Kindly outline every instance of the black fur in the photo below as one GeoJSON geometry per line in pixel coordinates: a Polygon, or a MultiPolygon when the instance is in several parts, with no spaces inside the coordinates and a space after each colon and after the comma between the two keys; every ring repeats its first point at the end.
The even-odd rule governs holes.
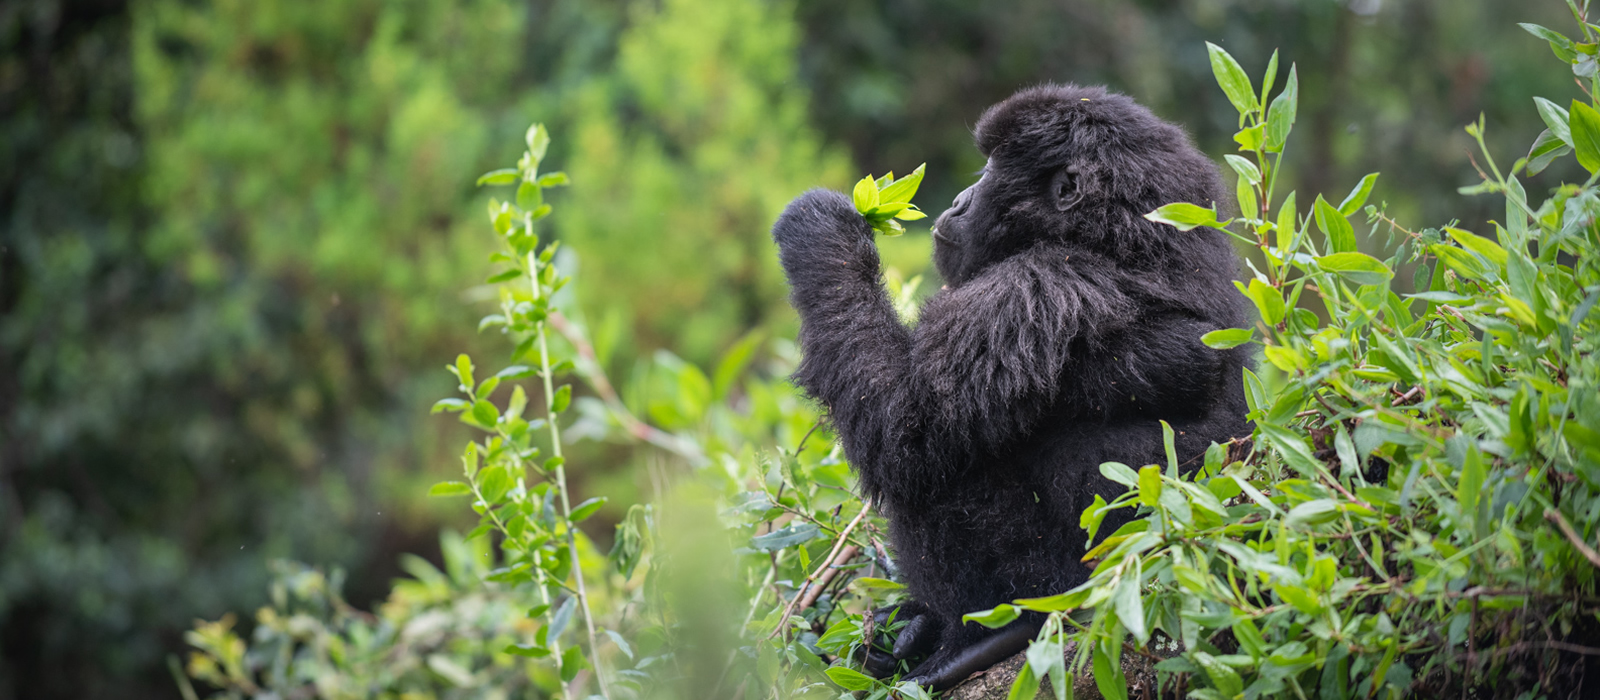
{"type": "Polygon", "coordinates": [[[977,146],[989,159],[984,174],[935,223],[935,262],[948,285],[927,301],[914,328],[901,325],[883,286],[872,231],[843,194],[812,189],[787,206],[773,232],[801,321],[803,360],[793,380],[825,406],[863,487],[888,517],[897,560],[915,602],[902,616],[929,614],[914,645],[933,653],[912,675],[931,686],[950,685],[971,669],[953,660],[994,633],[975,624],[961,625],[959,616],[1011,600],[1063,592],[1087,579],[1079,514],[1097,492],[1110,499],[1123,489],[1099,476],[1098,464],[1114,460],[1134,466],[1165,462],[1158,418],[1174,426],[1180,459],[1194,466],[1210,443],[1248,435],[1241,378],[1246,350],[1213,351],[1200,343],[1202,333],[1246,324],[1242,297],[1231,288],[1238,261],[1224,233],[1203,227],[1184,232],[1143,219],[1142,214],[1177,200],[1209,206],[1224,193],[1217,169],[1180,131],[1126,97],[1097,88],[1048,85],[1022,91],[985,112],[976,129],[977,146]]]}

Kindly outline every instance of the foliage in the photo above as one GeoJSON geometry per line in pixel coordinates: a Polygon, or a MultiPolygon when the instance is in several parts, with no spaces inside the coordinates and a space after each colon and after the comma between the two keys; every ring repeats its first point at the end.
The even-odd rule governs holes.
{"type": "Polygon", "coordinates": [[[923,219],[926,215],[910,202],[923,178],[926,165],[923,164],[904,177],[896,179],[892,171],[876,180],[869,175],[857,182],[853,189],[853,202],[856,208],[876,231],[887,236],[897,236],[903,234],[905,229],[897,220],[913,221],[923,219]]]}
{"type": "Polygon", "coordinates": [[[618,38],[615,72],[573,91],[564,109],[572,136],[574,189],[571,206],[555,233],[581,254],[589,270],[577,280],[582,295],[600,316],[619,314],[638,337],[641,354],[662,346],[694,362],[706,363],[749,330],[786,317],[784,280],[769,250],[769,225],[794,192],[815,184],[844,185],[850,168],[842,153],[827,146],[808,121],[808,95],[800,83],[794,58],[799,34],[788,5],[757,0],[670,0],[631,4],[631,23],[618,38]]]}
{"type": "MultiPolygon", "coordinates": [[[[1292,192],[1275,202],[1285,140],[1295,120],[1297,81],[1293,66],[1283,92],[1267,101],[1277,64],[1274,54],[1259,92],[1227,51],[1208,46],[1216,79],[1240,115],[1239,155],[1225,156],[1238,178],[1238,218],[1220,222],[1214,209],[1168,204],[1149,216],[1175,225],[1224,227],[1260,253],[1240,290],[1260,311],[1260,326],[1208,333],[1213,348],[1259,341],[1268,366],[1244,376],[1255,431],[1249,444],[1214,445],[1198,474],[1181,474],[1170,444],[1166,465],[1102,464],[1101,473],[1129,489],[1109,504],[1098,498],[1081,519],[1092,534],[1109,510],[1135,507],[1142,515],[1084,554],[1095,573],[1083,586],[1046,598],[1018,601],[968,618],[996,627],[1025,610],[1049,612],[1052,621],[1034,644],[1012,694],[1031,695],[1036,679],[1090,671],[1105,697],[1124,698],[1119,656],[1153,654],[1167,692],[1194,698],[1456,696],[1472,690],[1478,697],[1572,694],[1600,635],[1594,541],[1600,511],[1600,360],[1595,356],[1600,320],[1591,312],[1600,296],[1600,194],[1593,177],[1533,201],[1517,177],[1531,166],[1524,158],[1502,173],[1483,141],[1484,120],[1467,127],[1484,157],[1483,181],[1462,193],[1503,195],[1506,215],[1486,237],[1452,226],[1411,232],[1391,220],[1380,205],[1364,207],[1374,235],[1400,241],[1384,261],[1360,251],[1349,218],[1363,209],[1376,178],[1369,175],[1337,206],[1320,197],[1302,214],[1292,192]],[[1392,288],[1400,265],[1415,264],[1416,292],[1402,295],[1392,288]],[[1075,658],[1062,660],[1067,641],[1077,642],[1075,658]]],[[[1566,111],[1541,98],[1537,105],[1559,142],[1591,173],[1599,171],[1600,120],[1586,96],[1566,111]]],[[[1595,93],[1594,25],[1583,24],[1579,41],[1530,25],[1595,93]]]]}

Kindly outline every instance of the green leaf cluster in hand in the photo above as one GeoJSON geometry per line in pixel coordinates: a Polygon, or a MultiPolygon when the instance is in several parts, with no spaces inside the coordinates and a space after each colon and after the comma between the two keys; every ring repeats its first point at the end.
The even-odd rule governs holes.
{"type": "Polygon", "coordinates": [[[897,236],[905,232],[899,221],[911,221],[923,219],[926,215],[910,202],[923,178],[926,164],[921,164],[911,173],[896,180],[892,171],[875,180],[870,174],[858,181],[853,190],[852,198],[856,208],[876,231],[887,236],[897,236]]]}

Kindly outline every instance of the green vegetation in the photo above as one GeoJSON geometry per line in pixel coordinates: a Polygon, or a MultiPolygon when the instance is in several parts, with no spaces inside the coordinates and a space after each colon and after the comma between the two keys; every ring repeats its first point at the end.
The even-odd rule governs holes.
{"type": "MultiPolygon", "coordinates": [[[[1067,675],[1090,672],[1105,698],[1127,698],[1120,656],[1154,654],[1163,687],[1191,698],[1276,697],[1517,697],[1574,694],[1582,657],[1600,637],[1594,535],[1600,513],[1600,317],[1592,313],[1600,294],[1597,176],[1533,200],[1518,179],[1531,164],[1523,157],[1502,172],[1483,140],[1484,120],[1466,127],[1484,158],[1483,182],[1461,192],[1503,197],[1505,217],[1484,237],[1454,226],[1412,232],[1391,220],[1380,206],[1365,206],[1374,241],[1386,236],[1392,249],[1385,261],[1359,251],[1349,217],[1363,209],[1376,177],[1368,175],[1337,208],[1318,195],[1312,212],[1297,214],[1294,191],[1274,201],[1286,136],[1295,122],[1297,75],[1268,103],[1278,57],[1269,62],[1259,94],[1233,57],[1210,45],[1216,80],[1240,113],[1239,150],[1251,157],[1226,156],[1238,178],[1238,219],[1218,222],[1214,210],[1169,204],[1149,216],[1178,225],[1223,227],[1257,250],[1248,284],[1238,284],[1260,313],[1259,328],[1215,331],[1205,338],[1215,348],[1260,342],[1267,366],[1243,376],[1256,429],[1249,444],[1214,445],[1198,475],[1181,475],[1170,445],[1166,465],[1103,464],[1100,471],[1129,490],[1110,504],[1098,498],[1081,519],[1091,534],[1113,508],[1137,508],[1142,514],[1084,555],[1097,566],[1089,582],[1053,597],[1023,600],[968,617],[985,625],[1002,626],[1024,609],[1051,613],[1011,694],[1030,698],[1043,677],[1062,689],[1067,675]],[[1403,295],[1391,289],[1398,267],[1414,264],[1417,292],[1403,295]]],[[[1573,100],[1571,110],[1534,98],[1549,127],[1530,151],[1540,167],[1570,151],[1590,174],[1600,172],[1600,118],[1590,101],[1573,100]]],[[[1523,25],[1570,64],[1590,95],[1600,92],[1593,67],[1594,26],[1585,24],[1580,42],[1535,25],[1523,25]]]]}
{"type": "MultiPolygon", "coordinates": [[[[809,186],[849,187],[849,174],[928,160],[923,203],[948,201],[980,163],[966,131],[981,109],[1020,85],[1063,78],[1111,84],[1188,126],[1211,152],[1232,150],[1240,118],[1197,49],[1208,38],[1254,66],[1280,45],[1301,76],[1292,158],[1256,166],[1282,190],[1318,191],[1383,170],[1386,218],[1446,221],[1481,238],[1419,230],[1402,259],[1351,226],[1354,243],[1396,274],[1389,287],[1403,295],[1425,249],[1426,290],[1447,257],[1482,276],[1445,272],[1443,290],[1469,299],[1406,306],[1420,320],[1449,306],[1474,319],[1498,255],[1447,253],[1490,240],[1515,258],[1486,219],[1509,221],[1498,198],[1449,196],[1473,171],[1456,126],[1485,111],[1488,152],[1511,153],[1545,129],[1518,180],[1532,193],[1583,180],[1594,151],[1573,136],[1589,107],[1567,107],[1572,75],[1540,69],[1552,49],[1514,29],[1518,20],[1558,26],[1562,3],[1118,2],[1031,0],[994,6],[941,0],[917,5],[746,0],[551,0],[76,3],[27,0],[0,22],[0,548],[0,697],[169,697],[194,619],[234,621],[194,626],[195,674],[240,695],[543,695],[598,692],[597,666],[610,692],[838,694],[837,684],[885,689],[821,661],[862,641],[859,612],[897,596],[878,518],[850,495],[851,474],[812,407],[781,379],[793,368],[792,323],[765,229],[788,199],[809,186]],[[573,281],[547,299],[552,388],[571,383],[568,412],[526,434],[539,467],[483,514],[425,493],[439,479],[462,480],[461,445],[475,436],[486,469],[494,435],[426,410],[461,381],[437,368],[463,351],[487,368],[540,363],[476,321],[530,277],[480,284],[495,246],[480,218],[490,196],[472,178],[506,159],[534,117],[558,134],[549,156],[573,176],[539,235],[562,249],[538,268],[573,281]],[[539,545],[473,529],[508,506],[554,514],[539,545]],[[560,430],[565,489],[571,512],[527,500],[556,449],[550,431],[560,430]],[[544,585],[496,581],[538,549],[544,585]],[[581,571],[596,630],[593,640],[574,592],[581,571]],[[1527,109],[1530,91],[1552,100],[1527,109]]],[[[1519,405],[1524,358],[1575,397],[1572,366],[1497,344],[1485,404],[1505,413],[1507,429],[1559,425],[1558,401],[1531,388],[1519,405]]],[[[1557,511],[1591,544],[1593,515],[1565,508],[1588,477],[1561,466],[1589,424],[1569,417],[1556,444],[1546,429],[1526,456],[1479,451],[1490,506],[1504,506],[1504,471],[1556,454],[1547,473],[1568,479],[1557,511]]],[[[930,245],[925,227],[878,243],[904,317],[913,318],[930,245]]],[[[1422,491],[1466,466],[1407,444],[1404,454],[1347,425],[1359,453],[1435,466],[1414,479],[1401,517],[1441,512],[1422,491]]],[[[1576,565],[1562,535],[1525,504],[1509,530],[1524,549],[1523,565],[1576,565]]],[[[548,420],[543,376],[525,376],[485,394],[501,418],[522,385],[521,421],[548,420]]],[[[1340,263],[1325,255],[1245,288],[1264,303],[1340,263]]],[[[1366,333],[1393,326],[1385,313],[1338,317],[1361,371],[1374,371],[1366,333]]],[[[1340,236],[1359,209],[1302,195],[1299,213],[1340,236]]],[[[1587,188],[1556,190],[1558,216],[1588,210],[1587,188]]],[[[1581,68],[1593,42],[1585,35],[1553,49],[1581,68]]],[[[1542,290],[1573,260],[1532,258],[1542,290]]],[[[1283,397],[1292,375],[1263,365],[1263,392],[1283,397]]],[[[1424,677],[1409,637],[1389,665],[1424,677]]],[[[1248,463],[1256,482],[1277,467],[1264,443],[1248,463]]],[[[1367,265],[1339,271],[1360,303],[1367,265]]],[[[1421,372],[1443,355],[1401,344],[1421,372]]],[[[1527,306],[1539,320],[1576,302],[1527,306]]],[[[1335,413],[1277,422],[1291,431],[1335,413]]],[[[1282,204],[1252,184],[1256,207],[1282,204]]],[[[1566,316],[1577,349],[1588,328],[1566,316]]],[[[1285,323],[1310,323],[1285,303],[1285,323]]],[[[1285,349],[1275,332],[1249,336],[1285,349]]],[[[1517,343],[1540,337],[1520,324],[1517,343]]]]}

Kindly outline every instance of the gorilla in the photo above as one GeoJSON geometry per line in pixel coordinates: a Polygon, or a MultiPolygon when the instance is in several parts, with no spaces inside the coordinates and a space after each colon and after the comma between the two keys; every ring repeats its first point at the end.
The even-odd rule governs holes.
{"type": "MultiPolygon", "coordinates": [[[[1195,469],[1211,443],[1249,435],[1241,371],[1249,361],[1246,347],[1221,352],[1202,345],[1202,334],[1247,323],[1245,300],[1232,287],[1239,261],[1224,233],[1207,227],[1183,232],[1141,216],[1172,201],[1211,206],[1225,192],[1217,169],[1180,130],[1126,97],[1095,86],[1045,85],[1021,91],[984,112],[975,129],[976,146],[988,161],[979,178],[934,222],[934,263],[947,284],[924,303],[914,328],[901,324],[883,284],[873,231],[845,194],[811,189],[787,206],[772,230],[799,317],[802,360],[792,380],[825,407],[859,482],[889,520],[891,546],[911,599],[898,607],[897,619],[906,622],[891,652],[869,651],[865,668],[884,678],[903,660],[914,664],[907,678],[938,691],[1026,647],[1043,618],[1026,615],[999,631],[961,622],[961,615],[1013,600],[1061,593],[1086,581],[1091,569],[1080,561],[1088,545],[1078,517],[1097,493],[1109,500],[1124,491],[1097,471],[1103,461],[1140,465],[1166,462],[1159,419],[1173,425],[1180,462],[1195,469]]],[[[1121,509],[1099,531],[1111,532],[1132,517],[1121,509]]]]}

